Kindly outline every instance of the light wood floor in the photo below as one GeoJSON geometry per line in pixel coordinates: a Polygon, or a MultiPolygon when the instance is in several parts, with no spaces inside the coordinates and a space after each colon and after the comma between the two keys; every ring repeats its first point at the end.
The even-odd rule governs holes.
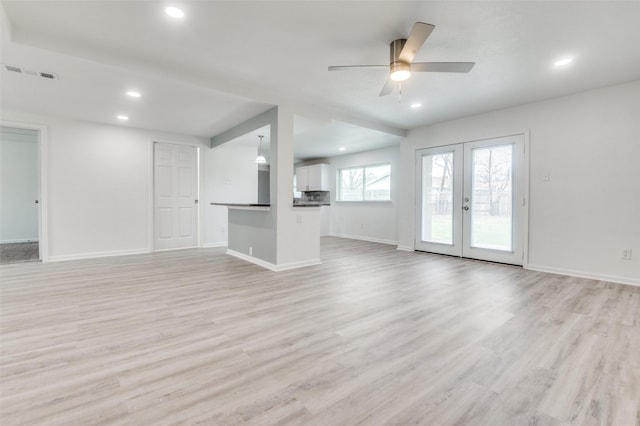
{"type": "Polygon", "coordinates": [[[5,265],[1,269],[1,386],[0,423],[4,426],[23,424],[83,425],[102,424],[147,425],[184,424],[240,425],[385,425],[638,425],[640,421],[640,288],[522,270],[518,268],[421,253],[399,252],[391,246],[324,237],[322,248],[323,265],[276,274],[224,254],[224,248],[202,249],[70,262],[5,265]]]}

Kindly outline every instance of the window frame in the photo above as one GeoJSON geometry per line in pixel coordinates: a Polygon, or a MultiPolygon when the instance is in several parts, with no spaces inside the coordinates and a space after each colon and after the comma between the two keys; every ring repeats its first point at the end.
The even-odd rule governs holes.
{"type": "Polygon", "coordinates": [[[393,194],[391,181],[392,177],[392,166],[391,162],[383,162],[379,163],[374,163],[357,166],[351,166],[338,168],[336,172],[336,197],[335,201],[339,203],[391,203],[393,199],[393,194]],[[365,199],[366,187],[365,179],[366,175],[366,168],[372,168],[379,167],[382,166],[389,166],[389,198],[382,200],[371,200],[365,199]],[[342,200],[341,183],[342,172],[348,170],[355,170],[359,168],[362,172],[363,179],[362,188],[361,199],[357,200],[342,200]]]}

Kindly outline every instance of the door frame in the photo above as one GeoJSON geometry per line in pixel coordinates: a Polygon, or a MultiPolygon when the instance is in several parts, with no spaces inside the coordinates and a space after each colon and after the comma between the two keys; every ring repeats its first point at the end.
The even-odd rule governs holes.
{"type": "Polygon", "coordinates": [[[424,146],[414,148],[414,158],[413,162],[415,166],[414,181],[415,188],[414,193],[414,225],[413,229],[414,251],[416,251],[418,230],[422,228],[418,223],[421,219],[422,186],[420,164],[418,151],[425,149],[431,149],[436,148],[445,150],[448,146],[476,142],[499,138],[522,135],[524,142],[524,149],[522,169],[522,188],[524,203],[521,214],[522,231],[522,267],[528,270],[529,258],[529,231],[530,199],[529,195],[530,191],[530,128],[520,131],[505,132],[497,135],[489,135],[473,139],[461,140],[442,145],[424,146]]]}
{"type": "Polygon", "coordinates": [[[46,178],[48,174],[48,141],[47,126],[28,122],[12,121],[0,119],[0,126],[29,130],[33,130],[38,132],[37,144],[38,144],[38,208],[38,222],[39,260],[43,262],[47,262],[49,258],[48,225],[48,187],[46,178]]]}
{"type": "Polygon", "coordinates": [[[197,243],[196,247],[202,247],[201,234],[201,221],[203,204],[201,198],[201,191],[202,187],[201,183],[203,170],[201,151],[202,145],[191,143],[180,142],[158,139],[150,139],[149,148],[149,165],[148,170],[149,178],[148,207],[149,222],[148,231],[148,244],[150,253],[156,251],[154,246],[155,236],[155,181],[154,177],[155,159],[154,149],[155,143],[160,143],[187,146],[192,147],[196,149],[196,193],[198,204],[196,211],[196,227],[197,243]]]}

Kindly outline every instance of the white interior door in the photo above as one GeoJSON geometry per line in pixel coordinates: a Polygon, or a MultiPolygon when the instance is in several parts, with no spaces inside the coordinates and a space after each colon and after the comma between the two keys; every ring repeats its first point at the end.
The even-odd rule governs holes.
{"type": "Polygon", "coordinates": [[[516,135],[442,147],[417,150],[418,189],[416,249],[438,253],[519,265],[523,265],[524,222],[524,135],[516,135]]]}
{"type": "Polygon", "coordinates": [[[197,147],[163,143],[154,143],[154,250],[160,250],[196,247],[198,243],[197,209],[198,205],[198,188],[197,147]]]}

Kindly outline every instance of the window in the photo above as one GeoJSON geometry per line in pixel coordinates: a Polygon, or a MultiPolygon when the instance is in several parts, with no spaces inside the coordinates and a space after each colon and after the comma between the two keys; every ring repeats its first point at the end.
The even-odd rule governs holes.
{"type": "Polygon", "coordinates": [[[380,165],[374,165],[340,169],[338,171],[338,201],[391,201],[390,181],[391,177],[391,168],[390,164],[382,164],[380,165]]]}
{"type": "Polygon", "coordinates": [[[297,190],[297,178],[296,174],[294,174],[293,179],[293,197],[294,199],[298,199],[302,198],[302,192],[298,191],[297,190]]]}

